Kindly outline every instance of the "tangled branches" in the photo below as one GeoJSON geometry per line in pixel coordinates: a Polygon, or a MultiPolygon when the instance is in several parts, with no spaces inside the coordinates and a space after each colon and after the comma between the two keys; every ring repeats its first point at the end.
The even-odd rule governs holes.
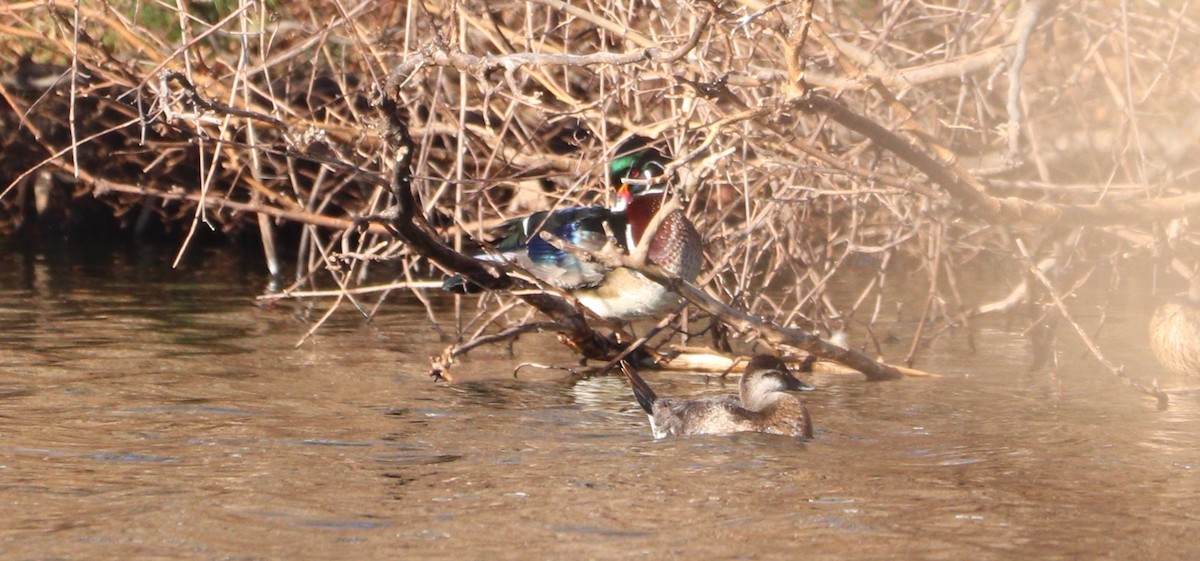
{"type": "MultiPolygon", "coordinates": [[[[501,220],[536,210],[605,202],[604,165],[622,140],[639,133],[674,152],[680,201],[707,241],[705,273],[697,284],[710,296],[750,315],[811,332],[851,331],[856,347],[888,355],[879,340],[902,285],[923,284],[915,329],[905,331],[908,364],[948,325],[967,325],[983,305],[965,299],[958,288],[979,269],[999,270],[1037,286],[1029,263],[1049,259],[1057,263],[1049,290],[1067,293],[1099,263],[1116,278],[1123,262],[1140,258],[1191,273],[1196,243],[1183,220],[1197,213],[1200,197],[1189,186],[1197,149],[1196,52],[1200,31],[1195,14],[1178,8],[1091,0],[1064,6],[1050,0],[1028,0],[999,8],[982,0],[962,0],[951,6],[914,2],[878,7],[828,1],[656,3],[536,0],[502,9],[486,3],[310,3],[309,9],[242,2],[236,6],[131,12],[115,4],[98,9],[59,1],[11,3],[0,9],[0,23],[29,44],[0,38],[9,65],[0,84],[7,154],[0,221],[10,231],[33,219],[38,180],[49,175],[68,198],[96,194],[129,226],[153,215],[170,227],[259,232],[272,269],[283,271],[278,243],[296,244],[295,283],[283,293],[297,297],[336,284],[338,299],[371,314],[396,287],[411,287],[439,328],[468,340],[509,332],[529,317],[498,293],[449,313],[419,287],[439,270],[378,224],[364,236],[342,239],[355,217],[380,213],[392,205],[385,171],[394,160],[368,99],[375,84],[399,101],[416,142],[412,172],[425,230],[467,250],[501,220]]],[[[1031,290],[1030,322],[1043,321],[1057,306],[1031,290]]]]}

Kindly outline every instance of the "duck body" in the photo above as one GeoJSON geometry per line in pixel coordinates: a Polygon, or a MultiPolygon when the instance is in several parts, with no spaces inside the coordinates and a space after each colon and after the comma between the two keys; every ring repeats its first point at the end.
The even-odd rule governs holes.
{"type": "Polygon", "coordinates": [[[715,398],[677,402],[671,399],[659,400],[650,416],[652,431],[656,440],[671,436],[711,434],[716,435],[744,432],[753,432],[806,438],[812,438],[811,420],[805,406],[795,397],[787,395],[757,412],[743,407],[739,399],[733,396],[724,396],[715,398]]]}
{"type": "MultiPolygon", "coordinates": [[[[665,287],[628,268],[619,267],[606,272],[601,282],[573,293],[580,303],[602,317],[619,321],[628,321],[660,314],[667,308],[679,302],[680,297],[665,287]]],[[[660,225],[651,241],[647,258],[664,269],[690,282],[698,277],[703,259],[702,238],[683,212],[675,209],[660,225]]],[[[627,249],[636,247],[662,203],[663,194],[653,194],[632,198],[624,210],[625,218],[621,245],[627,249]]]]}
{"type": "Polygon", "coordinates": [[[1156,308],[1150,322],[1150,342],[1153,353],[1161,364],[1174,374],[1186,376],[1200,376],[1200,295],[1195,296],[1190,295],[1173,298],[1156,308]]]}
{"type": "MultiPolygon", "coordinates": [[[[656,315],[679,300],[679,296],[635,271],[623,267],[609,268],[599,263],[584,261],[546,241],[539,233],[543,231],[588,251],[598,251],[604,247],[611,233],[620,247],[627,252],[636,247],[662,205],[665,157],[657,150],[647,146],[648,139],[636,137],[609,166],[609,183],[618,189],[618,203],[613,207],[575,207],[541,212],[507,222],[496,233],[495,253],[476,255],[480,260],[514,263],[543,281],[569,292],[585,307],[604,319],[624,322],[656,315]]],[[[696,280],[703,262],[702,238],[683,212],[676,209],[661,223],[650,243],[648,259],[668,271],[688,281],[696,280]]],[[[469,293],[473,288],[456,275],[443,282],[443,290],[469,293]]]]}
{"type": "Polygon", "coordinates": [[[739,384],[739,395],[690,400],[659,399],[644,381],[636,373],[628,372],[635,397],[648,415],[654,437],[658,439],[674,436],[707,434],[716,435],[740,432],[756,432],[804,438],[812,438],[811,418],[804,404],[788,391],[806,391],[814,388],[795,377],[776,356],[763,354],[752,358],[739,384]]]}

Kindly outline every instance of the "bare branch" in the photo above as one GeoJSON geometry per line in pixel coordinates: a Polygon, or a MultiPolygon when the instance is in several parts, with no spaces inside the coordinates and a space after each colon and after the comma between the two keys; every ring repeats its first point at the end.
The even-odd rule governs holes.
{"type": "Polygon", "coordinates": [[[1165,410],[1169,405],[1169,396],[1155,385],[1147,386],[1136,381],[1124,374],[1123,368],[1116,365],[1109,361],[1087,333],[1071,316],[1054,286],[1039,267],[1035,266],[1030,255],[1022,242],[1018,239],[1016,243],[1019,250],[1026,263],[1028,270],[1041,282],[1043,286],[1051,296],[1060,314],[1072,327],[1081,340],[1097,360],[1114,376],[1118,377],[1124,383],[1136,390],[1156,398],[1160,410],[1165,410]]]}

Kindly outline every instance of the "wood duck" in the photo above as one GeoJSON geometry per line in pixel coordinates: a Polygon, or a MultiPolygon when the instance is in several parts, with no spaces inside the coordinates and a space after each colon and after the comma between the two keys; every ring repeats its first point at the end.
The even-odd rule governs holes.
{"type": "MultiPolygon", "coordinates": [[[[499,230],[495,253],[476,256],[482,260],[514,262],[543,281],[568,291],[583,305],[603,318],[623,322],[657,314],[680,298],[664,287],[627,268],[610,269],[600,264],[581,260],[541,238],[539,232],[544,231],[584,249],[598,252],[609,239],[604,227],[614,235],[619,246],[628,251],[636,246],[664,200],[666,157],[643,137],[636,137],[624,144],[609,167],[608,182],[617,192],[617,202],[611,207],[574,207],[537,213],[505,223],[499,230]]],[[[698,276],[703,261],[702,238],[682,211],[676,210],[662,222],[650,243],[648,260],[691,282],[698,276]]],[[[443,283],[444,290],[466,292],[472,289],[461,277],[451,277],[443,283]]]]}
{"type": "Polygon", "coordinates": [[[805,405],[788,391],[811,391],[814,387],[796,378],[778,357],[768,354],[760,354],[750,360],[739,384],[739,394],[684,401],[658,398],[641,377],[631,370],[626,370],[635,398],[648,415],[654,437],[658,440],[669,436],[747,432],[756,432],[806,438],[812,438],[811,420],[805,405]]]}
{"type": "MultiPolygon", "coordinates": [[[[601,251],[608,239],[605,228],[613,232],[620,232],[626,229],[625,214],[598,207],[573,207],[541,212],[505,222],[497,230],[498,241],[493,245],[493,253],[475,255],[477,259],[499,263],[508,262],[514,263],[548,284],[567,290],[596,285],[602,281],[608,269],[601,264],[580,260],[570,253],[556,247],[537,233],[545,231],[576,246],[592,251],[601,251]]],[[[447,278],[443,283],[443,290],[455,292],[473,292],[475,288],[458,275],[447,278]]]]}
{"type": "Polygon", "coordinates": [[[1186,295],[1177,296],[1159,306],[1153,313],[1150,323],[1150,338],[1151,348],[1158,361],[1168,370],[1177,375],[1190,376],[1200,376],[1200,274],[1192,279],[1190,288],[1186,295]]]}

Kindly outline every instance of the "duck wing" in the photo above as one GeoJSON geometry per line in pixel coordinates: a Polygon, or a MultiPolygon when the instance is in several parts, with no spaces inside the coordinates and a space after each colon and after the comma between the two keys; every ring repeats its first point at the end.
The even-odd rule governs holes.
{"type": "Polygon", "coordinates": [[[651,422],[655,438],[678,435],[725,434],[740,432],[757,432],[811,439],[813,435],[811,420],[806,407],[798,400],[791,396],[782,397],[762,411],[752,411],[742,407],[739,398],[732,396],[722,396],[714,398],[676,402],[667,399],[655,402],[651,422]]]}
{"type": "Polygon", "coordinates": [[[518,220],[511,221],[504,226],[504,237],[495,247],[503,256],[512,260],[543,281],[566,290],[595,286],[601,282],[608,268],[599,263],[582,260],[542,238],[540,232],[545,231],[562,240],[589,251],[600,251],[609,239],[605,230],[606,226],[611,232],[623,232],[625,220],[624,213],[614,212],[602,207],[574,207],[554,211],[541,212],[518,220]]]}
{"type": "Polygon", "coordinates": [[[724,434],[754,429],[744,417],[746,412],[740,405],[738,398],[734,396],[721,396],[711,398],[682,401],[667,399],[658,400],[654,403],[653,412],[650,416],[655,438],[663,438],[667,436],[699,434],[724,434]]]}
{"type": "MultiPolygon", "coordinates": [[[[605,227],[614,232],[623,232],[625,228],[625,214],[600,207],[570,207],[551,211],[543,211],[505,222],[494,231],[494,252],[475,255],[478,259],[492,262],[516,264],[544,282],[565,290],[595,286],[603,280],[608,268],[598,263],[581,260],[570,253],[556,247],[539,234],[545,230],[555,237],[589,251],[600,251],[609,240],[605,227]]],[[[457,292],[474,292],[461,276],[447,278],[442,289],[457,292]]]]}

